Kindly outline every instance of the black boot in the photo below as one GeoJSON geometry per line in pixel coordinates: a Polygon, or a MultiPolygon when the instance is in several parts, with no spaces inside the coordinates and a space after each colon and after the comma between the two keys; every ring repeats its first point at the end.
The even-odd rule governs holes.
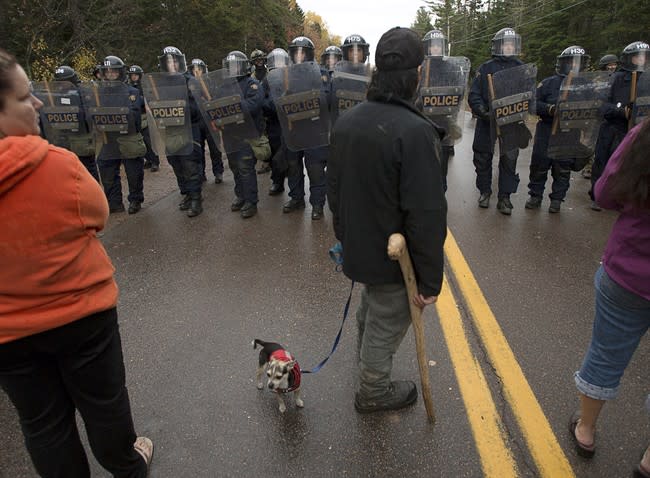
{"type": "Polygon", "coordinates": [[[182,200],[179,204],[179,210],[183,211],[187,211],[190,207],[191,198],[189,194],[185,194],[187,195],[184,195],[182,200]]]}
{"type": "Polygon", "coordinates": [[[202,199],[201,192],[193,192],[189,194],[190,200],[190,207],[187,213],[187,217],[193,217],[197,216],[203,212],[202,203],[202,199]]]}

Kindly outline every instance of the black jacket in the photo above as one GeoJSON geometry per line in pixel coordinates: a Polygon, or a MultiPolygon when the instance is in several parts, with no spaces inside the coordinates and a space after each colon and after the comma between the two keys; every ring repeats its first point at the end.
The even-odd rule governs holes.
{"type": "Polygon", "coordinates": [[[387,254],[388,237],[398,231],[405,236],[417,277],[420,293],[426,296],[439,295],[443,274],[443,246],[446,235],[446,217],[447,207],[442,185],[440,162],[440,138],[444,133],[409,104],[396,100],[388,102],[367,101],[356,106],[338,119],[332,131],[327,173],[327,195],[329,206],[333,214],[335,234],[343,246],[343,271],[350,279],[367,284],[403,283],[398,262],[391,260],[387,254]]]}

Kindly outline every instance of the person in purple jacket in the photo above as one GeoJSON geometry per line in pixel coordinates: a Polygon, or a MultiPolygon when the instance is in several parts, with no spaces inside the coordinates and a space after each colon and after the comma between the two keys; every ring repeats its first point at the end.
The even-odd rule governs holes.
{"type": "MultiPolygon", "coordinates": [[[[594,438],[596,422],[604,404],[618,395],[620,380],[638,345],[650,326],[650,153],[650,120],[646,120],[630,131],[609,160],[603,174],[595,185],[595,199],[601,208],[615,210],[620,214],[612,229],[604,253],[602,263],[595,276],[595,316],[591,342],[580,370],[575,373],[575,382],[579,392],[580,408],[574,414],[570,422],[570,431],[579,456],[591,458],[596,450],[594,438]]],[[[650,477],[650,446],[635,471],[635,476],[650,477]]]]}

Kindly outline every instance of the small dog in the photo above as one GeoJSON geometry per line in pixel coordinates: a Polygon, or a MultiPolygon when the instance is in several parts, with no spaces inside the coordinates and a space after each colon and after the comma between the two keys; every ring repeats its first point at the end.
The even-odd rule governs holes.
{"type": "Polygon", "coordinates": [[[262,341],[256,338],[253,342],[253,348],[256,349],[258,345],[262,346],[259,355],[259,365],[256,376],[258,389],[264,389],[262,377],[265,370],[268,377],[267,385],[269,389],[276,392],[280,413],[286,412],[286,405],[283,398],[283,394],[294,391],[296,406],[300,408],[304,407],[304,403],[301,397],[300,391],[301,379],[301,371],[297,361],[292,356],[283,346],[277,343],[262,341]]]}

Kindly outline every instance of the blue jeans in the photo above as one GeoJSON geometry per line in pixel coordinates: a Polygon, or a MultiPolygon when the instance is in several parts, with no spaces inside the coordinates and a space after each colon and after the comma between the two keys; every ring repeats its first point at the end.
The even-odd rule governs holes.
{"type": "Polygon", "coordinates": [[[601,265],[595,276],[596,300],[596,309],[591,343],[581,368],[574,376],[577,388],[582,394],[597,400],[612,400],[618,395],[620,380],[638,345],[650,326],[650,301],[631,292],[620,286],[609,277],[601,265]]]}

